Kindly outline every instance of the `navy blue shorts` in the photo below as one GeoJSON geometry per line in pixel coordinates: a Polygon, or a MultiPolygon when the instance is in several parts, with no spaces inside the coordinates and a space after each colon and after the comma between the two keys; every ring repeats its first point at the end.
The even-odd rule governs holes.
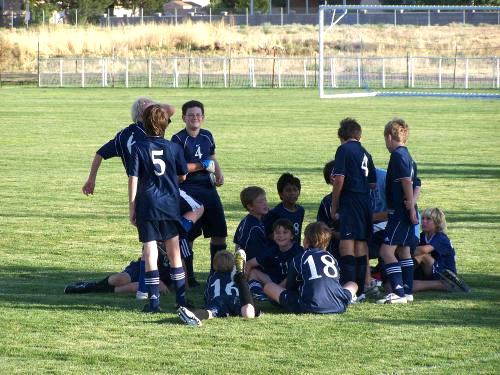
{"type": "Polygon", "coordinates": [[[369,259],[375,259],[379,258],[380,248],[384,241],[384,235],[385,231],[384,230],[380,230],[372,234],[371,238],[369,239],[367,243],[369,251],[369,259]]]}
{"type": "Polygon", "coordinates": [[[371,235],[372,231],[372,214],[370,198],[369,194],[363,194],[345,194],[341,196],[339,204],[339,212],[340,236],[341,240],[350,240],[367,241],[371,235]]]}
{"type": "Polygon", "coordinates": [[[214,317],[222,318],[232,316],[241,316],[241,306],[239,297],[235,296],[231,296],[224,297],[220,296],[215,298],[207,304],[206,309],[211,311],[214,317]]]}
{"type": "Polygon", "coordinates": [[[328,306],[322,308],[323,311],[319,311],[314,308],[308,308],[303,304],[297,291],[286,290],[281,293],[279,299],[279,304],[290,312],[295,313],[341,313],[345,312],[352,298],[352,294],[349,290],[339,287],[336,291],[334,300],[329,302],[328,306]]]}
{"type": "Polygon", "coordinates": [[[215,187],[202,186],[198,186],[194,184],[187,184],[182,186],[182,190],[194,198],[204,206],[204,214],[194,225],[189,234],[189,240],[192,241],[203,233],[205,238],[214,237],[227,237],[227,226],[223,206],[217,191],[215,187]]]}
{"type": "Polygon", "coordinates": [[[390,212],[387,225],[384,232],[384,244],[392,246],[396,245],[399,246],[406,246],[410,247],[414,242],[415,232],[414,225],[409,222],[407,218],[403,218],[394,212],[390,212]]]}
{"type": "Polygon", "coordinates": [[[122,273],[126,273],[130,276],[131,282],[136,282],[139,280],[140,266],[140,258],[136,261],[134,261],[130,262],[128,266],[123,269],[122,273]]]}
{"type": "Polygon", "coordinates": [[[148,221],[150,220],[142,221],[142,220],[137,222],[137,227],[139,235],[139,240],[143,243],[153,241],[165,241],[178,235],[179,233],[179,227],[180,223],[177,221],[170,220],[148,221]]]}

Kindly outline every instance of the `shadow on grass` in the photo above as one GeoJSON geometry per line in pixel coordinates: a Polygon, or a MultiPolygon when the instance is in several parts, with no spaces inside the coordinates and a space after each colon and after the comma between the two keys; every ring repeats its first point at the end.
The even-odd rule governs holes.
{"type": "MultiPolygon", "coordinates": [[[[63,291],[66,284],[82,280],[99,280],[107,275],[87,272],[76,272],[56,267],[40,268],[8,265],[0,267],[0,304],[7,308],[53,310],[98,311],[113,310],[140,311],[146,301],[136,301],[133,295],[127,295],[108,293],[96,293],[65,295],[63,291]]],[[[390,317],[370,318],[366,321],[377,323],[386,323],[392,325],[413,325],[430,326],[441,325],[472,326],[494,328],[500,327],[500,316],[493,306],[499,299],[500,289],[500,275],[476,274],[460,274],[472,289],[472,293],[420,293],[416,295],[417,306],[423,303],[428,304],[438,301],[448,300],[453,303],[448,306],[437,304],[426,310],[426,316],[419,316],[418,308],[411,320],[390,317]],[[482,302],[491,303],[490,307],[482,302]]],[[[196,273],[201,286],[188,290],[188,299],[197,307],[203,307],[203,295],[207,273],[196,273]]],[[[286,312],[278,306],[269,302],[257,302],[256,305],[266,314],[281,314],[286,312]]],[[[165,313],[175,313],[174,302],[174,294],[162,296],[162,307],[165,313]]],[[[179,324],[178,318],[160,318],[158,323],[179,324]]]]}

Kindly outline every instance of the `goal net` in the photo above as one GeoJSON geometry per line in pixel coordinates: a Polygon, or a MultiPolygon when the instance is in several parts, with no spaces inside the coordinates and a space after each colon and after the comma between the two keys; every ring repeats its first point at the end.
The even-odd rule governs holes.
{"type": "MultiPolygon", "coordinates": [[[[414,27],[415,33],[414,40],[419,41],[415,31],[420,27],[458,23],[476,24],[488,22],[495,24],[500,22],[500,7],[483,6],[335,6],[321,5],[319,9],[319,93],[321,98],[343,98],[381,96],[423,96],[500,98],[500,59],[494,55],[497,50],[484,51],[479,55],[469,50],[470,56],[457,52],[457,48],[448,50],[446,54],[434,53],[432,48],[419,48],[406,54],[381,56],[375,50],[377,41],[370,39],[369,31],[364,36],[360,28],[354,26],[365,24],[389,24],[383,29],[386,34],[390,34],[399,26],[414,27]]],[[[392,41],[397,44],[397,32],[392,41]]],[[[370,28],[362,30],[374,30],[370,28]]]]}

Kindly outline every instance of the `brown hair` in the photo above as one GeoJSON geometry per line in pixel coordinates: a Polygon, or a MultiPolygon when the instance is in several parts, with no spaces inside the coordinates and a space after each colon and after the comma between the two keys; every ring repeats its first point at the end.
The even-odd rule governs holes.
{"type": "Polygon", "coordinates": [[[349,139],[353,138],[359,141],[361,139],[362,131],[361,125],[353,118],[346,118],[340,121],[340,126],[338,130],[338,136],[340,139],[345,141],[349,139]]]}
{"type": "Polygon", "coordinates": [[[384,137],[387,137],[389,135],[396,141],[401,143],[406,144],[409,136],[409,125],[403,119],[399,118],[394,118],[385,125],[384,132],[384,137]]]}
{"type": "Polygon", "coordinates": [[[240,195],[240,199],[243,206],[247,211],[248,209],[248,205],[253,203],[260,195],[266,195],[265,190],[260,187],[256,186],[249,186],[251,187],[247,187],[241,191],[240,195]]]}
{"type": "Polygon", "coordinates": [[[149,106],[145,109],[143,114],[144,124],[145,130],[148,135],[153,136],[163,136],[165,132],[166,127],[168,126],[168,122],[169,118],[167,113],[159,104],[155,104],[149,106]]]}
{"type": "Polygon", "coordinates": [[[331,231],[325,223],[321,222],[314,222],[307,225],[304,232],[304,240],[308,242],[309,247],[314,248],[318,248],[322,250],[326,250],[328,246],[331,239],[331,231]]]}
{"type": "Polygon", "coordinates": [[[292,238],[295,238],[295,232],[293,224],[290,220],[283,218],[279,218],[281,219],[277,219],[273,224],[272,227],[273,233],[277,228],[281,227],[291,232],[292,236],[292,238]]]}
{"type": "Polygon", "coordinates": [[[215,255],[213,261],[213,267],[216,272],[231,272],[233,269],[235,264],[234,259],[234,255],[230,252],[226,250],[219,250],[215,255]]]}

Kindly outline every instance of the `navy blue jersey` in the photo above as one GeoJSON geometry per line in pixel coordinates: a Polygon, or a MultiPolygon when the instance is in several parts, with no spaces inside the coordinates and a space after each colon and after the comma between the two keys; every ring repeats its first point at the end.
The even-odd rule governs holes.
{"type": "Polygon", "coordinates": [[[296,205],[296,210],[293,212],[284,207],[283,203],[280,203],[272,209],[263,217],[263,221],[267,235],[271,237],[273,230],[273,225],[275,221],[282,218],[287,219],[292,222],[294,229],[294,240],[297,244],[301,245],[301,235],[302,225],[304,217],[305,211],[303,207],[299,205],[296,205]]]}
{"type": "MultiPolygon", "coordinates": [[[[287,290],[299,290],[299,302],[303,311],[322,313],[338,312],[339,298],[342,300],[345,293],[339,281],[339,272],[337,263],[333,256],[327,252],[317,249],[307,249],[301,254],[297,256],[291,261],[287,278],[287,290]]],[[[346,305],[349,301],[343,301],[346,305]]]]}
{"type": "Polygon", "coordinates": [[[302,247],[295,243],[294,242],[291,248],[284,252],[280,250],[278,246],[274,243],[270,248],[269,246],[268,254],[262,256],[258,256],[256,259],[259,264],[263,269],[266,274],[273,276],[280,282],[287,277],[288,272],[289,264],[294,257],[302,253],[303,249],[302,247]]]}
{"type": "Polygon", "coordinates": [[[427,238],[423,232],[420,235],[420,246],[426,245],[430,245],[434,248],[430,255],[435,259],[435,269],[441,273],[444,269],[448,269],[455,273],[456,273],[456,257],[455,251],[451,242],[447,235],[443,232],[439,232],[435,233],[431,238],[427,238]]]}
{"type": "MultiPolygon", "coordinates": [[[[339,222],[332,219],[331,214],[332,194],[330,193],[325,195],[320,204],[317,214],[317,221],[320,221],[324,223],[331,229],[334,231],[339,231],[339,222]]],[[[327,251],[336,257],[338,256],[339,241],[332,236],[332,237],[328,246],[327,251]]]]}
{"type": "Polygon", "coordinates": [[[230,272],[216,272],[212,271],[207,280],[204,296],[205,304],[206,309],[211,310],[214,317],[239,316],[241,313],[241,307],[238,288],[235,285],[230,272]]]}
{"type": "Polygon", "coordinates": [[[360,142],[356,141],[349,141],[338,147],[335,156],[335,163],[333,176],[344,176],[344,182],[341,195],[345,193],[368,193],[370,189],[368,183],[376,183],[376,174],[371,155],[364,149],[360,142]]]}
{"type": "MultiPolygon", "coordinates": [[[[183,130],[173,135],[171,141],[178,144],[182,147],[184,153],[184,157],[187,163],[198,163],[202,160],[208,159],[215,154],[215,142],[213,136],[208,130],[200,129],[199,133],[195,138],[189,135],[186,129],[183,130]]],[[[210,177],[208,172],[203,170],[188,174],[186,181],[182,184],[207,184],[211,187],[210,177]]]]}
{"type": "Polygon", "coordinates": [[[269,244],[265,234],[265,230],[263,222],[254,216],[249,214],[248,214],[239,224],[235,233],[233,242],[246,252],[247,258],[249,260],[257,256],[261,256],[265,254],[269,244]]]}
{"type": "Polygon", "coordinates": [[[138,177],[138,184],[136,202],[136,218],[139,220],[180,220],[179,205],[179,201],[180,197],[178,183],[178,176],[187,174],[187,166],[182,151],[179,146],[162,138],[154,137],[147,137],[144,141],[139,141],[133,146],[129,168],[129,175],[138,177]]]}
{"type": "Polygon", "coordinates": [[[130,162],[130,158],[132,151],[132,147],[136,142],[144,140],[147,136],[142,123],[134,123],[123,129],[118,132],[113,139],[104,144],[96,153],[104,159],[120,156],[126,172],[130,162]]]}
{"type": "Polygon", "coordinates": [[[391,152],[391,154],[388,166],[386,180],[386,198],[388,208],[395,211],[398,216],[403,218],[408,217],[404,203],[405,198],[401,180],[407,178],[411,179],[413,188],[420,185],[420,181],[417,176],[416,164],[413,160],[406,147],[400,146],[391,152]]]}

